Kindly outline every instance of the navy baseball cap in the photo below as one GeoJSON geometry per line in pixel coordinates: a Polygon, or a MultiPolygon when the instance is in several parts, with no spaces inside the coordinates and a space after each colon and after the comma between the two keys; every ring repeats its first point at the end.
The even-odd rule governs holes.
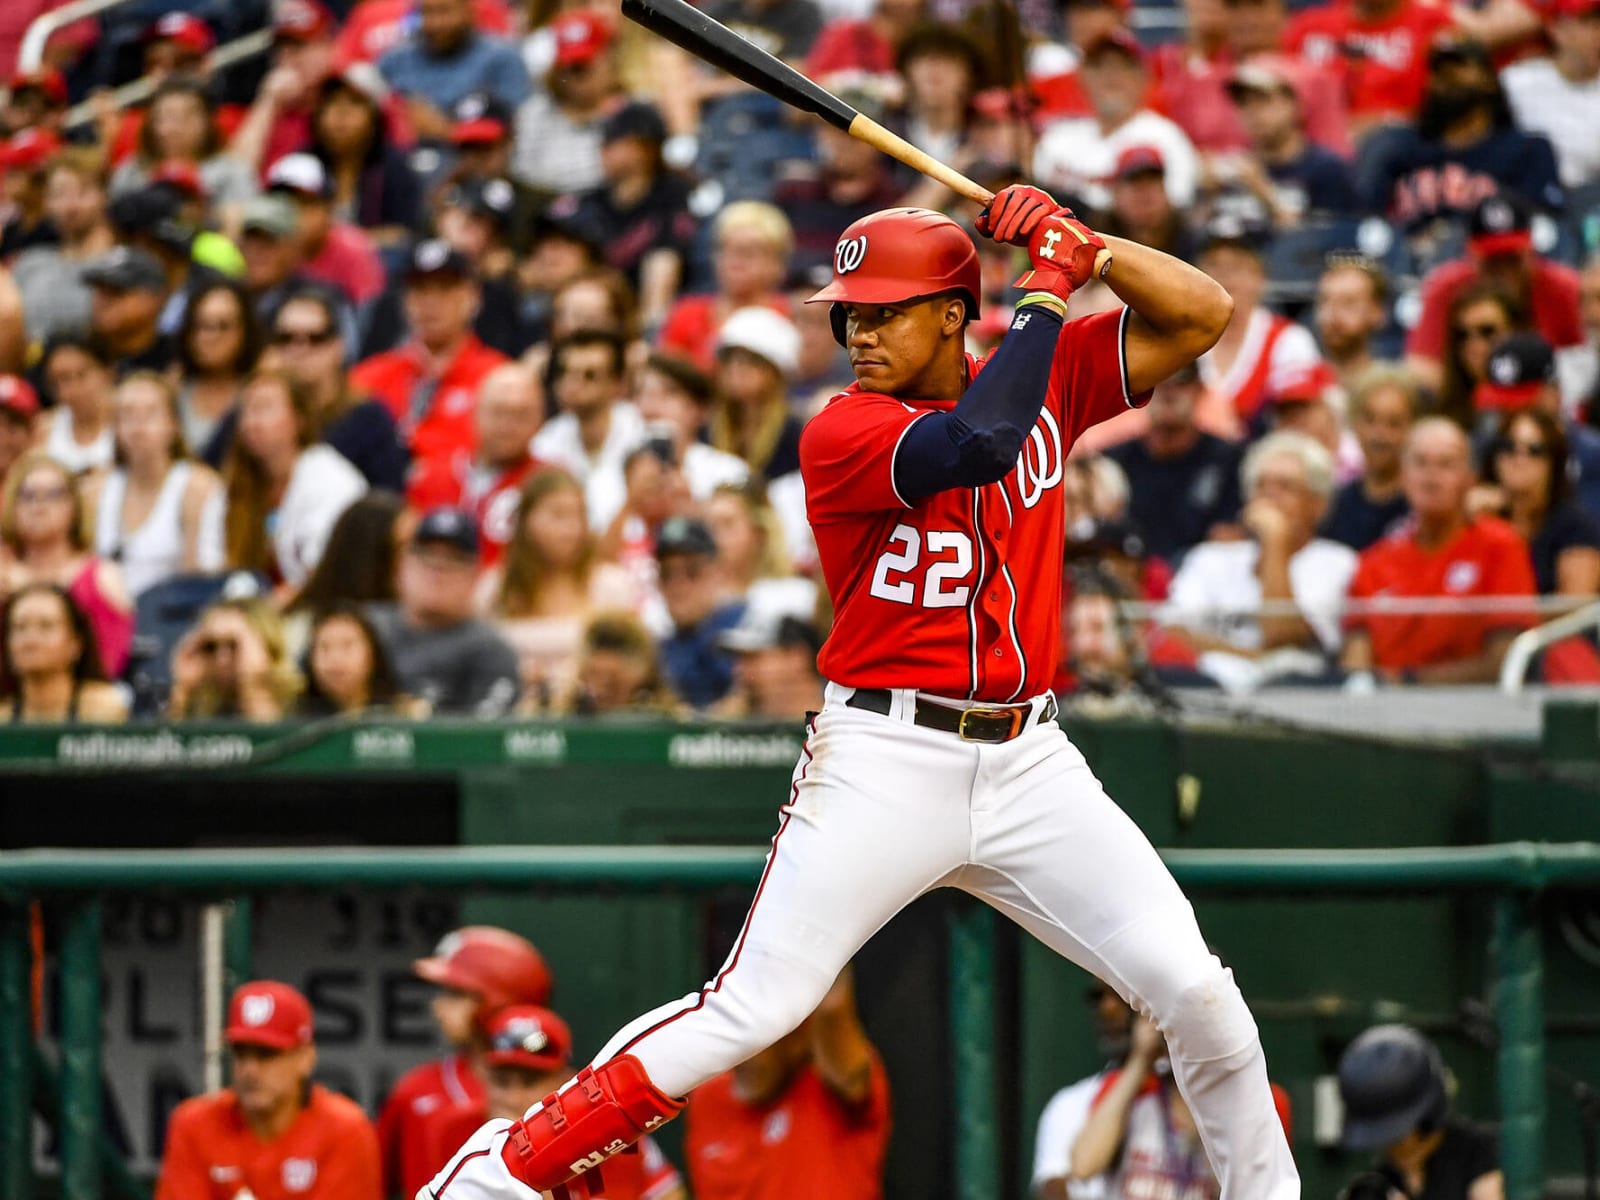
{"type": "Polygon", "coordinates": [[[655,556],[659,560],[673,554],[692,554],[707,557],[716,557],[717,545],[709,527],[702,521],[691,517],[676,516],[667,519],[660,527],[656,537],[655,556]]]}
{"type": "Polygon", "coordinates": [[[471,281],[477,279],[477,272],[468,258],[442,239],[432,238],[417,243],[412,249],[407,262],[406,277],[408,283],[424,278],[448,275],[471,281]]]}
{"type": "Polygon", "coordinates": [[[475,179],[469,178],[456,183],[446,190],[441,199],[442,206],[460,208],[493,221],[503,233],[511,224],[515,211],[517,196],[514,186],[504,178],[475,179]]]}
{"type": "Polygon", "coordinates": [[[1474,390],[1474,404],[1480,409],[1502,410],[1520,408],[1532,403],[1556,376],[1554,355],[1550,344],[1537,332],[1510,333],[1495,344],[1488,359],[1485,378],[1474,390]]]}
{"type": "Polygon", "coordinates": [[[165,270],[157,259],[147,251],[135,247],[117,246],[84,266],[81,276],[86,284],[117,292],[146,291],[164,293],[169,289],[165,270]]]}
{"type": "Polygon", "coordinates": [[[467,94],[457,101],[452,110],[451,140],[457,145],[488,145],[497,143],[509,137],[513,129],[514,115],[511,109],[495,96],[486,92],[479,91],[467,94]]]}
{"type": "Polygon", "coordinates": [[[605,118],[601,125],[601,142],[608,143],[627,137],[636,137],[649,141],[660,143],[666,141],[667,131],[663,118],[653,105],[642,101],[630,101],[605,118]]]}
{"type": "Polygon", "coordinates": [[[464,556],[476,558],[479,551],[478,533],[472,516],[464,510],[450,507],[436,507],[427,511],[419,522],[410,540],[413,549],[428,545],[443,545],[458,551],[464,556]]]}

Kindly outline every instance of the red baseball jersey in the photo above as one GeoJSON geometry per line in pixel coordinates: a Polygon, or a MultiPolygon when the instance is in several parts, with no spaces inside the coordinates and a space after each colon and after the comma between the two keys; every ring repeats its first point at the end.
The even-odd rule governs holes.
{"type": "Polygon", "coordinates": [[[530,455],[509,469],[494,475],[486,475],[475,467],[472,455],[460,449],[447,459],[436,458],[415,464],[407,480],[406,498],[418,512],[441,506],[464,508],[472,512],[476,520],[480,545],[480,562],[485,567],[498,565],[515,534],[516,513],[520,503],[522,486],[533,472],[544,464],[530,455]]]}
{"type": "Polygon", "coordinates": [[[308,1102],[286,1132],[269,1142],[262,1141],[246,1124],[231,1088],[190,1099],[175,1108],[168,1124],[166,1145],[155,1200],[234,1200],[244,1194],[259,1200],[378,1200],[382,1197],[377,1140],[370,1122],[355,1102],[315,1084],[311,1089],[308,1102]]]}
{"type": "Polygon", "coordinates": [[[1350,114],[1357,117],[1416,114],[1426,83],[1428,50],[1434,38],[1452,25],[1448,6],[1419,0],[1409,0],[1391,14],[1373,21],[1365,20],[1347,0],[1338,0],[1331,4],[1302,11],[1289,24],[1284,48],[1308,61],[1343,69],[1350,114]]]}
{"type": "Polygon", "coordinates": [[[470,457],[476,448],[475,413],[478,389],[486,375],[510,360],[469,333],[457,354],[435,378],[414,342],[371,357],[353,366],[349,378],[354,392],[369,394],[389,407],[416,463],[425,463],[436,458],[448,461],[460,452],[470,457]]]}
{"type": "MultiPolygon", "coordinates": [[[[1065,518],[1061,486],[1066,455],[1082,431],[1148,399],[1128,392],[1124,351],[1125,308],[1067,322],[1059,335],[1045,403],[1010,475],[987,487],[947,489],[907,505],[895,490],[893,468],[896,451],[909,426],[933,412],[950,410],[956,400],[907,402],[853,385],[832,399],[802,433],[801,459],[808,513],[837,617],[817,662],[824,678],[855,688],[914,688],[937,695],[999,703],[1023,700],[1049,689],[1057,668],[1065,518]]],[[[968,359],[974,376],[986,363],[968,359]]]]}
{"type": "Polygon", "coordinates": [[[386,1194],[411,1197],[431,1180],[472,1132],[489,1118],[485,1087],[460,1054],[422,1064],[403,1075],[395,1084],[380,1113],[377,1130],[382,1152],[382,1169],[386,1194]]]}

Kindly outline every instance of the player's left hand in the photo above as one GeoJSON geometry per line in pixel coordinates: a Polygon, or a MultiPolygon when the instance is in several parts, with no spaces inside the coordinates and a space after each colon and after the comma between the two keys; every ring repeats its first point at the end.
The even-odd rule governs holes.
{"type": "Polygon", "coordinates": [[[1076,218],[1070,209],[1059,208],[1038,223],[1028,244],[1030,268],[1014,285],[1035,292],[1049,292],[1064,300],[1110,266],[1109,255],[1098,268],[1097,257],[1107,248],[1104,239],[1076,218]]]}
{"type": "Polygon", "coordinates": [[[978,232],[998,242],[1022,246],[1027,245],[1042,219],[1058,211],[1066,211],[1046,192],[1036,187],[1018,184],[1002,189],[978,215],[974,225],[978,232]]]}

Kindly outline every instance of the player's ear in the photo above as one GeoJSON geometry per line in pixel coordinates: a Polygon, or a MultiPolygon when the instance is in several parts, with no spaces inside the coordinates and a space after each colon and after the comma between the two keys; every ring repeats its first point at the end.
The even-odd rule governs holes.
{"type": "Polygon", "coordinates": [[[961,332],[968,320],[966,299],[960,295],[952,295],[945,300],[942,318],[942,331],[948,335],[955,335],[961,332]]]}

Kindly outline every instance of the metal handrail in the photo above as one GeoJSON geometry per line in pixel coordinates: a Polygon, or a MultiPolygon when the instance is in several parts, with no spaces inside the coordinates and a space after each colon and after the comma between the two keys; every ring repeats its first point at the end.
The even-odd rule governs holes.
{"type": "Polygon", "coordinates": [[[1507,695],[1519,694],[1524,686],[1526,674],[1534,656],[1549,645],[1575,635],[1600,627],[1600,600],[1519,634],[1512,642],[1503,661],[1499,679],[1499,689],[1507,695]]]}
{"type": "Polygon", "coordinates": [[[51,36],[77,21],[129,2],[131,0],[71,0],[67,4],[39,16],[28,26],[18,51],[17,67],[18,73],[30,73],[37,70],[43,65],[45,49],[51,36]]]}
{"type": "MultiPolygon", "coordinates": [[[[217,47],[206,58],[207,71],[219,71],[237,63],[268,52],[272,47],[274,39],[270,28],[256,31],[217,47]]],[[[141,103],[152,95],[159,85],[155,76],[146,75],[113,89],[108,95],[113,107],[120,110],[141,103]]],[[[62,120],[65,127],[71,127],[91,123],[95,118],[95,107],[90,101],[83,101],[69,109],[62,120]]]]}

